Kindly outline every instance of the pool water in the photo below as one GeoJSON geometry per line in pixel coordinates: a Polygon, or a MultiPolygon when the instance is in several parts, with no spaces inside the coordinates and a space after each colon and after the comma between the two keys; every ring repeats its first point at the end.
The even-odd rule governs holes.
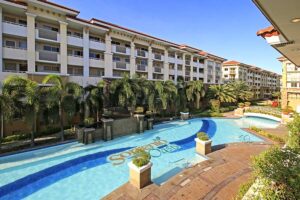
{"type": "Polygon", "coordinates": [[[215,145],[236,142],[258,142],[263,140],[241,129],[254,125],[265,128],[275,127],[279,124],[271,120],[252,118],[230,119],[221,119],[203,118],[193,119],[186,121],[176,121],[155,125],[153,130],[146,131],[142,134],[135,134],[118,138],[107,142],[99,142],[89,145],[83,145],[76,142],[13,155],[4,157],[0,157],[0,199],[74,199],[100,199],[128,181],[129,176],[128,163],[132,157],[132,149],[137,147],[144,146],[148,149],[152,157],[151,162],[153,163],[152,172],[152,181],[157,184],[162,184],[170,178],[182,170],[208,158],[195,154],[195,144],[194,139],[198,131],[203,131],[207,133],[215,145]]]}

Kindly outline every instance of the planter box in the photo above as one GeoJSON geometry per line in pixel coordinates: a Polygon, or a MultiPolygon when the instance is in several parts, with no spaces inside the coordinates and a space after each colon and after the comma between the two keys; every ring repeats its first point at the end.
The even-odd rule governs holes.
{"type": "Polygon", "coordinates": [[[141,189],[142,188],[152,183],[151,180],[151,170],[152,164],[150,161],[147,165],[140,167],[138,167],[132,163],[132,161],[128,163],[130,174],[130,178],[129,182],[137,188],[141,189]]]}
{"type": "Polygon", "coordinates": [[[212,142],[211,140],[205,141],[203,141],[197,138],[195,138],[196,146],[196,151],[198,154],[205,155],[209,153],[211,153],[211,146],[212,142]]]}
{"type": "Polygon", "coordinates": [[[180,112],[181,116],[181,120],[187,120],[189,117],[189,112],[180,112]]]}

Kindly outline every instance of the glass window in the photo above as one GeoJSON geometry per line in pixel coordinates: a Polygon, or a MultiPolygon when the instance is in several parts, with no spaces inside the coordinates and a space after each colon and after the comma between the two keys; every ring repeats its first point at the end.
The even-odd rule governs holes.
{"type": "Polygon", "coordinates": [[[16,46],[15,41],[7,40],[5,42],[5,46],[8,47],[13,47],[14,48],[16,46]]]}
{"type": "Polygon", "coordinates": [[[22,49],[27,49],[27,42],[25,41],[19,41],[19,48],[22,49]]]}

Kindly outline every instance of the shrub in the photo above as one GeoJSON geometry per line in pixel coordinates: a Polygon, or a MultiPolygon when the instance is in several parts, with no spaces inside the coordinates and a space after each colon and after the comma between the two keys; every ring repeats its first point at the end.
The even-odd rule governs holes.
{"type": "Polygon", "coordinates": [[[253,184],[254,184],[255,180],[256,179],[252,178],[245,183],[241,185],[240,185],[238,193],[236,197],[235,196],[235,200],[242,200],[244,196],[253,184]]]}
{"type": "Polygon", "coordinates": [[[238,107],[234,106],[226,106],[228,107],[224,107],[220,108],[220,112],[222,113],[227,112],[229,112],[234,110],[238,107]]]}
{"type": "Polygon", "coordinates": [[[271,106],[274,107],[278,107],[279,105],[278,101],[273,101],[271,106]]]}
{"type": "Polygon", "coordinates": [[[288,106],[289,107],[287,107],[282,110],[283,114],[287,115],[293,112],[292,108],[288,106]]]}
{"type": "Polygon", "coordinates": [[[84,121],[85,126],[89,126],[93,125],[94,121],[94,118],[85,118],[84,121]]]}
{"type": "Polygon", "coordinates": [[[292,121],[289,123],[287,125],[289,131],[289,135],[287,143],[288,146],[292,148],[300,149],[300,117],[297,113],[294,117],[293,121],[292,121]]]}
{"type": "Polygon", "coordinates": [[[134,165],[138,166],[136,167],[141,167],[147,165],[150,161],[151,157],[150,154],[143,149],[138,148],[134,150],[134,157],[132,161],[134,165]]]}
{"type": "Polygon", "coordinates": [[[210,99],[210,105],[212,112],[220,112],[220,102],[221,101],[217,100],[212,99],[211,101],[210,99]]]}
{"type": "Polygon", "coordinates": [[[263,197],[262,199],[300,199],[300,192],[299,188],[300,182],[300,160],[299,151],[288,147],[284,149],[277,147],[273,147],[268,150],[253,158],[252,163],[252,167],[256,176],[262,180],[263,186],[260,193],[263,197]]]}
{"type": "Polygon", "coordinates": [[[204,132],[200,132],[198,133],[197,134],[197,138],[200,140],[204,141],[208,141],[209,139],[208,135],[204,132]]]}
{"type": "Polygon", "coordinates": [[[246,102],[243,104],[247,107],[250,107],[251,103],[252,102],[246,102]]]}
{"type": "Polygon", "coordinates": [[[238,107],[241,108],[242,108],[246,105],[243,103],[238,103],[238,107]]]}
{"type": "Polygon", "coordinates": [[[253,126],[248,129],[255,131],[258,134],[265,137],[270,139],[276,142],[283,143],[285,143],[285,140],[282,138],[278,136],[270,134],[271,133],[268,133],[260,128],[253,126]]]}

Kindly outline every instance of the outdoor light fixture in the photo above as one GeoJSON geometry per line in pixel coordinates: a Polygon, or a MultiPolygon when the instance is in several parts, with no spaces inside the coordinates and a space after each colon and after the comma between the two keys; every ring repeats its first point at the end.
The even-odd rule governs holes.
{"type": "Polygon", "coordinates": [[[293,23],[297,23],[300,22],[300,18],[294,18],[290,21],[293,23]]]}

